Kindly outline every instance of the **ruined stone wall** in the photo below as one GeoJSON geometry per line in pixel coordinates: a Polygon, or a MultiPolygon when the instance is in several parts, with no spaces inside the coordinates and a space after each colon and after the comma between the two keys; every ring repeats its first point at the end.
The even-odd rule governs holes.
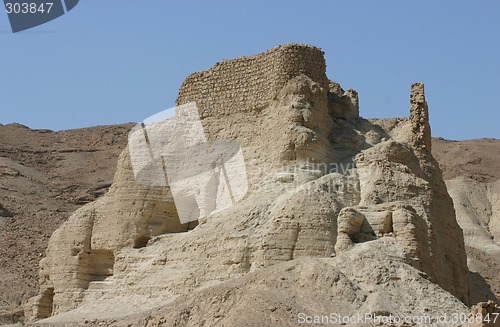
{"type": "MultiPolygon", "coordinates": [[[[361,272],[352,270],[351,274],[364,277],[368,285],[382,285],[386,269],[385,263],[372,267],[364,262],[366,258],[355,244],[369,241],[387,256],[386,249],[420,269],[428,278],[466,303],[469,297],[470,283],[462,232],[456,221],[452,203],[438,167],[425,141],[430,137],[427,108],[422,84],[414,84],[411,97],[411,117],[378,124],[359,118],[357,93],[328,82],[322,50],[311,46],[292,44],[275,48],[265,53],[223,62],[206,71],[190,75],[182,85],[177,104],[196,101],[203,118],[202,125],[208,139],[237,141],[244,152],[249,189],[247,196],[233,205],[200,220],[197,226],[181,224],[171,187],[144,185],[136,181],[128,149],[120,157],[113,185],[105,196],[75,212],[51,237],[45,258],[40,265],[40,293],[27,304],[27,320],[59,314],[73,309],[95,311],[97,307],[109,315],[145,311],[185,294],[299,257],[331,257],[336,250],[340,257],[353,250],[346,267],[364,267],[361,272]],[[329,172],[314,168],[329,167],[329,172]]],[[[206,208],[205,198],[199,202],[193,193],[187,193],[193,208],[206,208]]],[[[233,186],[227,183],[218,183],[216,195],[233,186]]],[[[398,294],[406,294],[408,285],[400,280],[398,294]]],[[[356,294],[343,288],[335,294],[356,294]]],[[[379,302],[380,296],[376,292],[374,301],[379,302]]]]}
{"type": "Polygon", "coordinates": [[[275,97],[278,92],[288,81],[297,76],[303,74],[327,89],[329,84],[326,74],[326,64],[324,58],[324,52],[313,46],[297,44],[286,44],[256,55],[227,60],[218,63],[213,67],[205,71],[194,73],[187,78],[180,89],[177,101],[177,105],[195,101],[203,117],[212,116],[222,116],[235,112],[240,112],[263,108],[275,97]]]}

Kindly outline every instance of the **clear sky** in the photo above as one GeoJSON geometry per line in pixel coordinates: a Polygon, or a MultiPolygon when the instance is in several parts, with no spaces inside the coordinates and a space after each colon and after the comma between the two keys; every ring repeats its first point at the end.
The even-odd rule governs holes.
{"type": "Polygon", "coordinates": [[[451,139],[500,138],[500,0],[460,1],[403,1],[399,0],[341,1],[254,1],[81,0],[77,7],[58,19],[28,31],[12,34],[6,13],[0,11],[0,123],[18,122],[33,128],[46,128],[55,130],[138,121],[173,106],[181,83],[192,72],[207,69],[220,60],[258,53],[281,44],[293,42],[312,44],[326,51],[327,75],[345,88],[355,88],[360,94],[360,110],[363,117],[401,117],[409,115],[409,91],[412,82],[421,81],[425,83],[430,112],[433,135],[451,139]]]}

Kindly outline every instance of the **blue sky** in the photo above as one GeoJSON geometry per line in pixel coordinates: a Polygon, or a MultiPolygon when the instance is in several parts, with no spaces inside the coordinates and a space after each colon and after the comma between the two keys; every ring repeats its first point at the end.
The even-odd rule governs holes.
{"type": "Polygon", "coordinates": [[[33,128],[46,128],[55,130],[138,121],[173,106],[181,83],[192,72],[207,69],[220,60],[261,52],[280,44],[293,42],[313,44],[326,52],[327,75],[344,87],[357,89],[360,96],[360,110],[363,117],[401,117],[409,115],[409,94],[411,82],[425,82],[433,135],[451,139],[500,138],[500,107],[498,99],[500,92],[500,2],[492,0],[462,1],[245,1],[82,0],[76,8],[58,19],[28,31],[12,34],[5,12],[0,12],[0,124],[18,122],[33,128]]]}

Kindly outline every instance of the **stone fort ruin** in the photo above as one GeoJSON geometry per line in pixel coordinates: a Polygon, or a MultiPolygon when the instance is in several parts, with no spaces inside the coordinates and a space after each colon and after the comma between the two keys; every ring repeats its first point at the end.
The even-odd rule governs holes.
{"type": "Polygon", "coordinates": [[[190,225],[180,223],[169,185],[148,187],[135,181],[128,148],[120,156],[112,188],[104,197],[77,210],[52,236],[46,254],[40,265],[40,292],[26,307],[26,316],[34,320],[68,312],[91,312],[97,303],[110,314],[126,308],[129,313],[150,309],[164,301],[269,268],[284,262],[306,257],[333,260],[369,244],[393,251],[390,255],[417,269],[429,279],[465,303],[469,301],[470,288],[463,237],[437,163],[430,152],[430,130],[423,83],[415,83],[411,89],[409,118],[365,119],[359,116],[357,91],[344,91],[339,84],[327,79],[325,61],[321,50],[310,45],[290,44],[277,47],[261,54],[224,61],[205,71],[190,75],[181,87],[177,101],[178,106],[196,101],[207,140],[236,140],[241,146],[248,175],[249,192],[239,203],[190,225]],[[316,168],[322,164],[350,167],[344,171],[326,171],[316,168]],[[134,307],[120,300],[131,296],[136,299],[134,307]],[[113,303],[123,303],[116,309],[113,303]]]}

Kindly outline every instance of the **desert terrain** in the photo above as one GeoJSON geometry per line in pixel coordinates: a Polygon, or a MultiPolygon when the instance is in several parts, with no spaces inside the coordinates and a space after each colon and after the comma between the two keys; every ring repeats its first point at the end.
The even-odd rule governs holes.
{"type": "Polygon", "coordinates": [[[0,125],[0,324],[27,323],[38,326],[295,326],[301,318],[334,311],[342,316],[368,312],[381,316],[436,316],[445,313],[469,314],[477,304],[493,312],[500,297],[500,139],[457,140],[432,139],[428,116],[432,114],[432,105],[428,109],[422,83],[409,86],[409,117],[389,119],[363,119],[356,90],[346,90],[326,77],[322,52],[312,46],[286,45],[258,55],[225,61],[206,71],[188,76],[179,93],[178,105],[197,101],[202,126],[210,140],[238,140],[243,150],[250,194],[234,205],[198,219],[194,225],[180,223],[169,185],[139,185],[134,169],[134,157],[126,143],[134,123],[62,131],[34,130],[19,124],[0,125]],[[347,169],[325,172],[314,166],[326,163],[347,169]]]}

